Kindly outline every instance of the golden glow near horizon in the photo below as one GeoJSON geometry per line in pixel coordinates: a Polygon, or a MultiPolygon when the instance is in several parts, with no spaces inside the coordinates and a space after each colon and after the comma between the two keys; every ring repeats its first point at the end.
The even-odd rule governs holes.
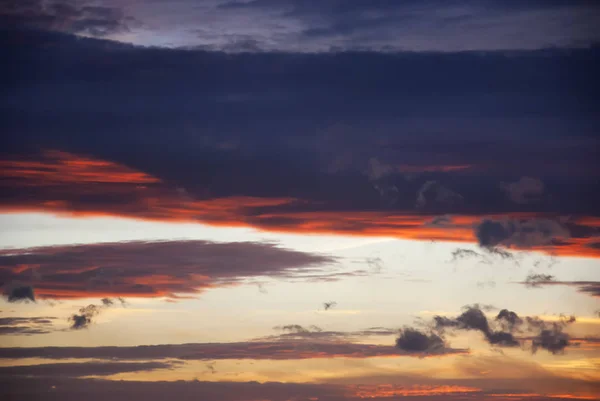
{"type": "MultiPolygon", "coordinates": [[[[600,349],[590,338],[597,334],[600,318],[594,314],[595,299],[570,288],[529,289],[514,283],[516,276],[526,274],[527,268],[514,265],[501,267],[494,287],[482,288],[474,284],[485,280],[494,266],[481,267],[474,261],[466,261],[459,266],[450,260],[450,254],[457,245],[450,243],[429,244],[384,238],[364,241],[358,238],[283,235],[278,238],[286,248],[308,251],[317,245],[340,260],[332,272],[350,273],[360,269],[368,271],[370,260],[377,258],[377,271],[322,281],[297,278],[252,278],[234,285],[217,286],[183,298],[157,297],[127,297],[125,306],[115,306],[101,310],[87,329],[70,331],[68,319],[82,307],[100,302],[99,297],[75,299],[38,299],[37,303],[3,304],[1,318],[53,316],[53,329],[42,335],[4,335],[2,347],[89,347],[106,346],[129,347],[160,344],[224,344],[217,351],[230,344],[248,348],[249,356],[242,359],[217,353],[198,360],[163,358],[108,360],[93,358],[50,358],[0,359],[0,368],[62,364],[67,369],[76,364],[107,365],[122,363],[161,363],[165,366],[97,375],[92,370],[87,377],[123,381],[273,382],[346,385],[364,383],[362,387],[347,387],[346,393],[361,398],[419,395],[459,394],[482,391],[502,380],[518,383],[524,369],[537,378],[561,377],[566,381],[599,381],[600,349]],[[424,324],[435,316],[453,317],[459,315],[462,306],[475,303],[500,305],[505,298],[502,291],[519,292],[538,291],[542,303],[525,305],[508,300],[507,308],[517,310],[523,315],[535,315],[549,323],[562,321],[559,314],[577,314],[577,322],[567,330],[580,343],[558,356],[541,351],[533,354],[528,346],[502,349],[502,356],[489,346],[480,332],[470,331],[445,339],[452,348],[466,350],[464,354],[422,357],[401,355],[344,357],[316,349],[312,357],[305,344],[351,344],[393,348],[398,331],[404,327],[424,324]],[[260,356],[254,342],[293,342],[289,358],[260,356]],[[308,330],[331,333],[324,337],[278,338],[285,332],[277,327],[296,324],[308,330]],[[387,334],[356,335],[361,329],[388,329],[387,334]],[[446,290],[450,284],[470,289],[463,294],[446,290]],[[336,305],[329,310],[323,308],[324,301],[335,301],[336,305]],[[303,350],[301,360],[294,356],[294,346],[303,350]]],[[[30,215],[5,215],[0,217],[19,223],[28,230],[32,224],[48,221],[48,233],[61,232],[60,242],[66,245],[82,239],[72,235],[83,229],[90,229],[112,241],[135,240],[133,236],[113,237],[113,229],[102,234],[102,227],[131,227],[139,239],[176,238],[199,239],[235,237],[237,241],[265,239],[273,241],[276,236],[266,233],[223,228],[180,226],[176,224],[103,219],[84,220],[38,215],[31,219],[30,215]]],[[[595,260],[561,258],[553,270],[574,277],[597,267],[595,260]]],[[[554,387],[537,383],[523,387],[523,394],[558,394],[554,387]]],[[[539,256],[522,253],[520,264],[539,260],[539,256]]],[[[52,239],[41,231],[37,240],[46,247],[52,239]]],[[[497,311],[491,310],[484,313],[491,323],[497,311]]],[[[3,239],[18,245],[8,233],[3,233],[3,239]]],[[[32,237],[21,246],[33,246],[32,237]]],[[[11,230],[21,230],[16,223],[11,230]]],[[[92,241],[103,241],[97,235],[92,241]]]]}

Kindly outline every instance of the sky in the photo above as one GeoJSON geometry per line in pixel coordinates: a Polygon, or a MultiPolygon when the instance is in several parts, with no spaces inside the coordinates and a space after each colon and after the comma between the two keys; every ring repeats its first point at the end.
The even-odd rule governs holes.
{"type": "Polygon", "coordinates": [[[600,3],[589,0],[444,0],[172,0],[0,0],[0,75],[0,398],[10,400],[160,400],[171,398],[215,401],[528,400],[600,399],[600,195],[599,82],[594,72],[600,59],[600,3]]]}

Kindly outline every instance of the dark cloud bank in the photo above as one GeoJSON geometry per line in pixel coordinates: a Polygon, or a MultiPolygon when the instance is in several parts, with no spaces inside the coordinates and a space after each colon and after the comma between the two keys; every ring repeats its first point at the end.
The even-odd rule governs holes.
{"type": "MultiPolygon", "coordinates": [[[[86,214],[106,214],[142,218],[202,221],[217,224],[241,224],[276,230],[345,232],[415,237],[404,232],[415,227],[383,217],[416,214],[425,222],[450,214],[478,217],[492,214],[467,236],[486,246],[527,246],[578,247],[576,253],[597,254],[598,205],[600,201],[597,126],[598,84],[591,67],[600,61],[598,48],[510,52],[410,53],[381,54],[376,52],[229,54],[205,51],[145,48],[37,30],[9,29],[3,31],[0,52],[14,62],[0,66],[0,81],[6,89],[0,96],[3,135],[0,143],[2,165],[0,207],[6,210],[46,210],[86,214]],[[127,167],[128,174],[113,172],[109,182],[67,170],[57,154],[39,153],[50,148],[127,167]],[[585,230],[565,229],[558,215],[572,215],[572,223],[585,230]],[[57,180],[58,175],[40,177],[39,170],[54,169],[69,179],[57,180]],[[238,198],[237,206],[221,200],[238,198]],[[378,161],[376,174],[371,171],[374,159],[378,161]]],[[[436,231],[422,236],[449,239],[436,231]]],[[[457,229],[451,224],[438,231],[457,229]]]]}
{"type": "Polygon", "coordinates": [[[81,298],[98,296],[107,297],[99,304],[86,307],[72,317],[74,328],[86,327],[93,316],[103,309],[124,302],[118,296],[156,297],[167,296],[175,297],[175,294],[194,294],[216,286],[224,286],[242,283],[247,279],[267,276],[285,279],[335,280],[339,273],[341,277],[360,273],[336,272],[336,259],[326,255],[306,253],[282,248],[270,243],[241,242],[237,243],[218,243],[196,240],[182,241],[136,242],[109,243],[4,250],[0,252],[0,282],[7,283],[8,301],[15,301],[19,299],[34,300],[32,287],[10,284],[23,278],[38,277],[34,282],[36,294],[44,298],[81,298]]]}

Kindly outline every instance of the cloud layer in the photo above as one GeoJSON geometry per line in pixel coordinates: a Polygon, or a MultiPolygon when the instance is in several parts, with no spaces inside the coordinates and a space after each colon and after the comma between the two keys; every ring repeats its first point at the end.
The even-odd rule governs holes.
{"type": "MultiPolygon", "coordinates": [[[[195,294],[212,287],[242,283],[245,279],[266,276],[284,278],[303,278],[318,280],[321,275],[326,279],[335,279],[334,258],[324,255],[307,253],[285,249],[272,244],[247,242],[233,243],[216,243],[205,241],[184,241],[104,243],[85,245],[62,246],[22,249],[0,250],[0,281],[5,283],[16,282],[25,277],[34,285],[37,296],[48,298],[72,298],[126,296],[141,297],[166,297],[178,294],[195,294]],[[38,277],[32,281],[31,277],[38,277]]],[[[92,316],[100,306],[92,305],[92,310],[79,313],[81,323],[77,327],[87,325],[89,312],[92,316]]]]}
{"type": "Polygon", "coordinates": [[[0,15],[7,26],[28,26],[102,37],[107,36],[146,45],[187,46],[234,52],[281,51],[307,52],[345,50],[363,50],[396,51],[400,50],[441,51],[532,49],[548,47],[581,47],[599,41],[600,33],[594,24],[600,11],[594,1],[537,1],[528,3],[487,0],[476,2],[465,2],[430,0],[394,2],[385,0],[371,1],[356,0],[345,2],[322,0],[315,4],[302,0],[265,0],[249,1],[227,0],[210,0],[199,3],[188,0],[179,1],[174,4],[165,0],[127,3],[112,0],[71,2],[66,0],[3,1],[0,15]]]}
{"type": "MultiPolygon", "coordinates": [[[[420,356],[418,352],[401,350],[393,346],[363,344],[329,341],[295,341],[272,341],[268,342],[260,341],[231,343],[206,343],[174,345],[176,344],[146,346],[124,347],[56,347],[24,348],[0,348],[0,358],[91,359],[132,360],[156,359],[204,360],[237,359],[281,360],[321,358],[334,358],[339,357],[354,358],[420,356]]],[[[465,354],[467,350],[446,348],[433,351],[430,356],[465,354]]]]}
{"type": "MultiPolygon", "coordinates": [[[[485,232],[497,230],[491,241],[508,246],[530,246],[572,255],[598,255],[599,157],[595,131],[599,88],[591,67],[600,59],[598,49],[466,53],[396,53],[352,52],[329,54],[270,53],[233,55],[209,51],[144,48],[39,30],[8,29],[0,42],[0,53],[24,68],[1,67],[0,82],[6,89],[0,96],[4,133],[0,142],[0,210],[7,212],[41,210],[78,216],[113,215],[137,218],[249,226],[278,231],[340,233],[486,242],[485,232]],[[439,216],[453,215],[451,224],[427,224],[439,216]],[[481,222],[480,237],[472,227],[481,222]],[[572,215],[566,224],[559,216],[572,215]]],[[[313,15],[324,7],[288,3],[300,15],[313,15]]],[[[365,4],[347,9],[351,15],[375,7],[403,8],[390,4],[373,6],[365,4]]],[[[263,11],[274,4],[218,8],[263,11]]]]}

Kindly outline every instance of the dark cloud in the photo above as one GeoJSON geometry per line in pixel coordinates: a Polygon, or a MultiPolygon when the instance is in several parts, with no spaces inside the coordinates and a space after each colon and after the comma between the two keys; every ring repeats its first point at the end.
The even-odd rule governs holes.
{"type": "MultiPolygon", "coordinates": [[[[123,347],[51,347],[29,348],[0,348],[0,358],[12,358],[79,359],[122,360],[170,359],[191,360],[251,359],[266,360],[283,360],[344,357],[349,358],[365,358],[387,356],[419,356],[418,353],[401,350],[393,346],[351,343],[342,341],[260,341],[229,343],[209,343],[173,345],[162,345],[123,347]]],[[[463,354],[468,351],[460,349],[445,348],[432,351],[431,356],[440,355],[463,354]]]]}
{"type": "Polygon", "coordinates": [[[456,261],[460,259],[471,258],[478,258],[482,256],[481,254],[473,250],[461,248],[456,248],[452,253],[452,261],[456,261]]]}
{"type": "Polygon", "coordinates": [[[52,30],[97,36],[103,36],[130,31],[130,26],[139,25],[132,17],[125,16],[121,10],[117,8],[78,4],[72,1],[14,0],[3,0],[0,4],[0,21],[7,27],[26,27],[52,30]]]}
{"type": "Polygon", "coordinates": [[[575,316],[565,317],[561,316],[559,322],[546,322],[538,318],[527,318],[526,321],[530,329],[536,330],[537,334],[532,339],[532,352],[536,353],[538,349],[544,349],[553,354],[558,354],[563,353],[565,348],[571,344],[569,335],[563,331],[566,326],[575,322],[576,320],[575,316]]]}
{"type": "Polygon", "coordinates": [[[544,185],[542,181],[536,178],[528,177],[521,177],[517,182],[509,183],[502,183],[500,186],[506,193],[510,200],[519,204],[525,204],[539,201],[541,196],[544,194],[544,185]]]}
{"type": "Polygon", "coordinates": [[[336,342],[351,342],[363,340],[367,337],[380,336],[390,336],[398,334],[398,330],[381,327],[375,327],[357,331],[337,331],[325,330],[317,326],[312,326],[306,327],[299,325],[287,325],[283,326],[275,326],[274,329],[282,332],[278,334],[257,339],[257,341],[286,341],[325,342],[329,341],[336,342]]]}
{"type": "MultiPolygon", "coordinates": [[[[284,37],[297,40],[309,49],[367,49],[390,50],[407,49],[452,51],[471,49],[503,49],[554,46],[575,46],[598,40],[598,30],[591,28],[594,15],[598,13],[597,5],[592,2],[528,2],[526,7],[519,2],[501,2],[493,0],[474,2],[461,2],[432,0],[399,2],[386,0],[341,2],[333,0],[324,0],[314,4],[303,0],[257,0],[253,1],[230,1],[220,5],[220,9],[232,16],[250,13],[256,17],[268,16],[277,20],[284,26],[295,26],[299,21],[304,28],[299,31],[290,28],[284,37]],[[568,21],[567,15],[577,15],[580,24],[574,28],[568,21]]],[[[279,46],[292,46],[288,42],[279,46]]],[[[278,40],[276,36],[270,40],[278,40]]]]}
{"type": "Polygon", "coordinates": [[[0,376],[56,377],[54,378],[71,377],[100,376],[108,376],[121,373],[138,372],[144,372],[161,369],[168,369],[172,367],[172,364],[164,362],[87,362],[83,363],[53,363],[36,365],[14,366],[4,366],[0,367],[0,376]]]}
{"type": "Polygon", "coordinates": [[[544,219],[532,219],[530,220],[504,220],[500,221],[490,220],[484,220],[476,227],[475,232],[479,245],[485,248],[494,248],[499,246],[523,248],[530,248],[538,246],[551,245],[555,241],[570,238],[570,232],[564,225],[557,221],[544,219]]]}
{"type": "Polygon", "coordinates": [[[124,298],[120,297],[115,297],[117,298],[102,298],[101,300],[102,306],[106,307],[110,307],[115,305],[115,302],[119,302],[122,306],[126,306],[128,304],[127,303],[124,298]]]}
{"type": "Polygon", "coordinates": [[[441,337],[434,333],[429,333],[427,334],[412,328],[406,328],[401,330],[400,335],[396,340],[396,346],[402,350],[412,352],[425,352],[425,353],[435,351],[446,348],[444,340],[441,337]]]}
{"type": "Polygon", "coordinates": [[[109,298],[103,298],[100,305],[90,304],[86,306],[79,309],[78,313],[71,315],[68,320],[71,324],[70,328],[74,330],[80,330],[78,329],[88,328],[91,323],[93,318],[99,314],[100,314],[103,309],[108,308],[114,305],[114,301],[109,298]]]}
{"type": "Polygon", "coordinates": [[[433,206],[440,205],[451,205],[458,204],[463,202],[463,197],[459,194],[448,188],[436,181],[426,181],[419,190],[417,194],[416,207],[421,209],[433,205],[433,206]]]}
{"type": "Polygon", "coordinates": [[[207,381],[148,381],[57,378],[43,378],[7,377],[0,380],[0,395],[8,393],[10,397],[25,401],[36,400],[74,399],[82,393],[90,401],[108,400],[123,401],[138,398],[151,401],[175,398],[182,401],[198,400],[198,393],[206,401],[248,401],[259,400],[286,401],[292,399],[299,401],[312,401],[316,399],[327,401],[355,401],[367,398],[377,401],[389,400],[392,396],[407,401],[421,401],[425,399],[433,401],[490,401],[506,398],[515,398],[515,394],[526,394],[526,398],[538,401],[556,401],[564,399],[564,394],[573,394],[588,399],[598,392],[598,385],[590,380],[567,378],[557,376],[540,368],[521,363],[511,363],[503,359],[490,359],[489,361],[473,360],[464,361],[461,367],[464,371],[478,373],[487,368],[506,366],[533,376],[526,381],[511,379],[498,379],[482,377],[478,374],[471,374],[472,379],[436,379],[407,375],[386,376],[378,378],[389,382],[374,384],[360,384],[348,381],[356,378],[344,378],[344,382],[336,379],[333,383],[306,383],[207,381]]]}
{"type": "Polygon", "coordinates": [[[258,1],[206,1],[200,2],[180,1],[176,3],[161,1],[133,3],[56,0],[4,0],[2,4],[3,25],[35,27],[102,37],[107,35],[144,45],[183,46],[187,48],[218,50],[229,52],[255,52],[284,51],[289,52],[376,51],[390,52],[403,50],[452,52],[470,50],[536,49],[550,47],[584,47],[600,40],[600,32],[595,26],[599,10],[595,2],[574,2],[558,5],[555,1],[518,3],[489,0],[463,2],[432,0],[394,2],[388,0],[366,1],[349,1],[323,0],[313,4],[304,0],[258,1]],[[124,32],[131,34],[125,36],[115,35],[124,32]]]}
{"type": "Polygon", "coordinates": [[[575,287],[579,292],[596,297],[600,297],[600,282],[596,281],[563,281],[557,280],[553,275],[539,274],[529,274],[524,281],[519,283],[531,288],[539,288],[545,286],[561,285],[575,287]]]}
{"type": "Polygon", "coordinates": [[[538,349],[544,349],[553,354],[561,353],[567,346],[571,345],[570,336],[562,330],[567,326],[575,322],[575,317],[561,317],[558,322],[548,322],[536,317],[519,317],[515,312],[505,309],[500,310],[494,320],[490,321],[479,305],[465,306],[465,311],[460,315],[454,318],[435,316],[431,324],[431,329],[443,339],[447,331],[477,331],[483,334],[486,341],[491,345],[502,347],[514,347],[519,346],[526,340],[530,341],[532,353],[536,353],[538,349]],[[524,337],[514,335],[526,333],[530,336],[524,337]]]}
{"type": "Polygon", "coordinates": [[[543,274],[529,274],[526,278],[522,283],[526,285],[527,287],[532,288],[537,288],[542,286],[547,283],[556,281],[553,275],[543,274]]]}
{"type": "MultiPolygon", "coordinates": [[[[4,211],[40,210],[84,216],[101,215],[246,226],[285,232],[319,232],[392,236],[415,239],[473,240],[473,233],[466,232],[473,222],[492,214],[496,216],[523,213],[535,216],[574,214],[574,223],[589,227],[600,203],[595,109],[599,92],[592,68],[600,56],[596,48],[562,51],[462,53],[455,54],[421,53],[376,54],[368,51],[333,54],[236,54],[137,47],[62,34],[27,30],[7,30],[0,41],[2,56],[14,61],[1,67],[0,82],[6,89],[0,97],[0,108],[3,114],[0,163],[0,208],[4,211]],[[517,181],[521,176],[542,177],[549,197],[535,203],[518,204],[507,198],[498,183],[517,181]],[[452,214],[454,221],[436,229],[423,225],[438,216],[452,214]],[[381,160],[376,186],[367,172],[370,160],[381,160]],[[345,159],[332,174],[329,167],[339,154],[345,159]],[[416,208],[416,199],[423,188],[424,208],[416,208]],[[167,143],[175,151],[163,152],[167,143]]],[[[571,254],[598,254],[582,240],[556,247],[571,254]]]]}
{"type": "Polygon", "coordinates": [[[53,321],[57,319],[54,317],[2,317],[0,320],[0,335],[24,335],[47,334],[53,331],[53,321]]]}
{"type": "Polygon", "coordinates": [[[513,254],[506,250],[496,247],[487,247],[483,249],[483,253],[478,252],[473,250],[462,248],[457,248],[451,253],[452,257],[451,261],[455,262],[459,260],[466,259],[474,258],[479,259],[479,263],[491,264],[494,261],[490,258],[493,257],[499,258],[502,260],[511,260],[518,264],[518,262],[515,258],[513,254]]]}
{"type": "MultiPolygon", "coordinates": [[[[336,277],[336,271],[332,267],[335,263],[335,259],[326,255],[306,253],[285,249],[269,243],[218,243],[191,240],[187,241],[131,242],[48,247],[0,251],[0,281],[16,280],[28,274],[27,266],[35,266],[42,276],[36,283],[36,290],[41,297],[54,298],[82,298],[96,296],[105,296],[110,299],[101,301],[103,306],[110,306],[118,301],[123,304],[122,300],[113,296],[157,297],[178,294],[194,294],[214,286],[235,284],[250,278],[265,276],[313,280],[334,280],[344,276],[336,277]]],[[[102,305],[98,305],[73,316],[74,328],[85,327],[102,305]]]]}
{"type": "Polygon", "coordinates": [[[19,302],[36,302],[35,293],[33,287],[29,285],[25,285],[15,282],[4,286],[3,295],[9,303],[19,302]]]}
{"type": "Polygon", "coordinates": [[[337,302],[333,301],[329,301],[331,302],[324,302],[323,305],[324,310],[328,310],[337,306],[337,302]]]}
{"type": "Polygon", "coordinates": [[[503,329],[510,332],[514,331],[517,328],[523,323],[523,320],[514,312],[506,309],[502,309],[497,315],[495,320],[501,324],[503,329]]]}

